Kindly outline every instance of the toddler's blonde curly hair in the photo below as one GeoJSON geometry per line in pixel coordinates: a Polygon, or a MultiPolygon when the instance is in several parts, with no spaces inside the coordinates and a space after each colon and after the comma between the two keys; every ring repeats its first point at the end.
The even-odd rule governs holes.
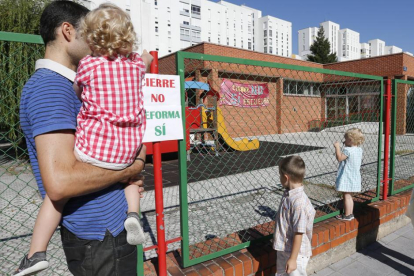
{"type": "Polygon", "coordinates": [[[357,146],[360,146],[365,140],[365,138],[361,130],[362,129],[354,128],[350,128],[352,129],[348,129],[345,133],[345,137],[346,137],[350,138],[353,144],[357,146]]]}
{"type": "Polygon", "coordinates": [[[130,16],[124,11],[115,5],[107,3],[105,4],[101,4],[97,9],[93,10],[86,15],[81,22],[80,27],[80,33],[95,54],[115,57],[119,54],[126,56],[136,48],[136,34],[133,27],[130,16]]]}

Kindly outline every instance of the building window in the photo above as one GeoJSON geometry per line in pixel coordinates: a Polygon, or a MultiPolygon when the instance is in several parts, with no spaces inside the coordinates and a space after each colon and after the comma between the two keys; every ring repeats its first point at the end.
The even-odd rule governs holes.
{"type": "Polygon", "coordinates": [[[305,51],[305,45],[303,45],[303,51],[305,51]]]}
{"type": "Polygon", "coordinates": [[[218,37],[218,44],[220,44],[220,37],[218,37]]]}
{"type": "Polygon", "coordinates": [[[241,42],[241,48],[243,48],[243,39],[241,42]]]}
{"type": "Polygon", "coordinates": [[[265,47],[267,44],[267,39],[265,37],[264,42],[265,47]]]}
{"type": "Polygon", "coordinates": [[[269,48],[269,53],[272,54],[272,49],[274,48],[270,47],[269,48]]]}
{"type": "Polygon", "coordinates": [[[272,45],[272,38],[267,39],[269,40],[269,45],[272,45]]]}
{"type": "Polygon", "coordinates": [[[227,36],[227,46],[229,46],[229,38],[227,36]]]}
{"type": "Polygon", "coordinates": [[[211,38],[209,36],[208,38],[208,42],[211,42],[211,38]]]}
{"type": "Polygon", "coordinates": [[[234,47],[236,47],[236,39],[234,39],[234,47]]]}
{"type": "Polygon", "coordinates": [[[154,5],[157,6],[158,1],[156,0],[154,0],[154,5]]]}
{"type": "Polygon", "coordinates": [[[192,12],[193,13],[199,15],[200,15],[200,6],[193,5],[191,6],[192,12]]]}
{"type": "Polygon", "coordinates": [[[264,30],[264,37],[267,37],[267,30],[264,30]]]}
{"type": "Polygon", "coordinates": [[[248,49],[251,50],[251,46],[252,46],[250,41],[249,43],[248,41],[248,49]]]}
{"type": "Polygon", "coordinates": [[[158,32],[158,28],[159,27],[155,26],[155,32],[158,32]]]}
{"type": "Polygon", "coordinates": [[[189,22],[187,21],[183,21],[184,26],[185,25],[189,25],[189,22]]]}
{"type": "Polygon", "coordinates": [[[269,32],[269,36],[272,37],[272,30],[270,28],[269,32]]]}
{"type": "Polygon", "coordinates": [[[169,53],[171,53],[171,50],[168,50],[169,53]]]}
{"type": "Polygon", "coordinates": [[[267,53],[267,47],[264,47],[264,53],[267,53]]]}

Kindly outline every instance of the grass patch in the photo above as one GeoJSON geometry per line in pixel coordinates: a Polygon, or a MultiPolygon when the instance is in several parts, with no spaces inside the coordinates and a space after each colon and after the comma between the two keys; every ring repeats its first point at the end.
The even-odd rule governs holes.
{"type": "Polygon", "coordinates": [[[397,155],[402,155],[414,153],[414,150],[399,150],[394,153],[397,155]]]}

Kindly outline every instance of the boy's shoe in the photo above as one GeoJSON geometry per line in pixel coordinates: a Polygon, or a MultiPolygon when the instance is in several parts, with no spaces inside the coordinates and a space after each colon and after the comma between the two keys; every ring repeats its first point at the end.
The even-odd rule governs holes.
{"type": "Polygon", "coordinates": [[[347,216],[343,214],[339,214],[341,215],[337,215],[336,218],[340,220],[350,221],[354,219],[354,215],[352,214],[351,214],[347,216]]]}
{"type": "Polygon", "coordinates": [[[49,265],[48,261],[46,259],[46,253],[47,252],[44,251],[40,252],[35,252],[31,258],[27,258],[28,256],[27,254],[22,260],[19,267],[15,272],[13,275],[18,276],[29,275],[33,275],[47,268],[49,265]]]}
{"type": "Polygon", "coordinates": [[[124,223],[125,228],[127,232],[127,242],[132,245],[134,245],[143,244],[145,241],[145,237],[144,232],[142,228],[141,221],[138,214],[135,212],[129,212],[127,218],[124,223]]]}

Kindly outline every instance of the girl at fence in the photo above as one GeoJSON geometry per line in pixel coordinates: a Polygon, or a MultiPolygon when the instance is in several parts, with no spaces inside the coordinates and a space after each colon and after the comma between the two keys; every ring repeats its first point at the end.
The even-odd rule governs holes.
{"type": "Polygon", "coordinates": [[[346,220],[353,220],[354,218],[353,212],[354,204],[352,196],[352,193],[361,192],[361,177],[360,170],[362,159],[363,150],[359,147],[365,140],[364,136],[361,130],[357,128],[352,128],[347,130],[344,136],[345,140],[344,143],[344,147],[341,152],[341,146],[339,142],[334,143],[336,157],[339,162],[339,164],[336,181],[336,190],[343,193],[343,197],[344,213],[336,216],[337,219],[346,220]]]}
{"type": "MultiPolygon", "coordinates": [[[[80,33],[92,50],[92,55],[84,57],[79,63],[77,75],[75,79],[74,88],[78,96],[82,101],[82,106],[77,118],[77,127],[74,154],[78,160],[103,168],[115,170],[122,170],[138,159],[145,163],[144,159],[136,157],[141,149],[146,123],[143,102],[142,83],[145,73],[152,61],[152,56],[144,51],[141,58],[137,53],[132,52],[135,45],[136,37],[129,15],[114,5],[110,4],[103,4],[99,8],[88,13],[81,23],[80,33]]],[[[66,202],[58,206],[54,206],[46,196],[36,221],[31,243],[29,254],[24,257],[15,275],[31,275],[47,268],[46,253],[47,245],[61,220],[63,207],[66,202]]],[[[128,206],[128,213],[124,224],[127,232],[127,242],[133,245],[142,244],[145,238],[138,214],[139,210],[139,187],[135,185],[126,185],[124,190],[128,206]]]]}

